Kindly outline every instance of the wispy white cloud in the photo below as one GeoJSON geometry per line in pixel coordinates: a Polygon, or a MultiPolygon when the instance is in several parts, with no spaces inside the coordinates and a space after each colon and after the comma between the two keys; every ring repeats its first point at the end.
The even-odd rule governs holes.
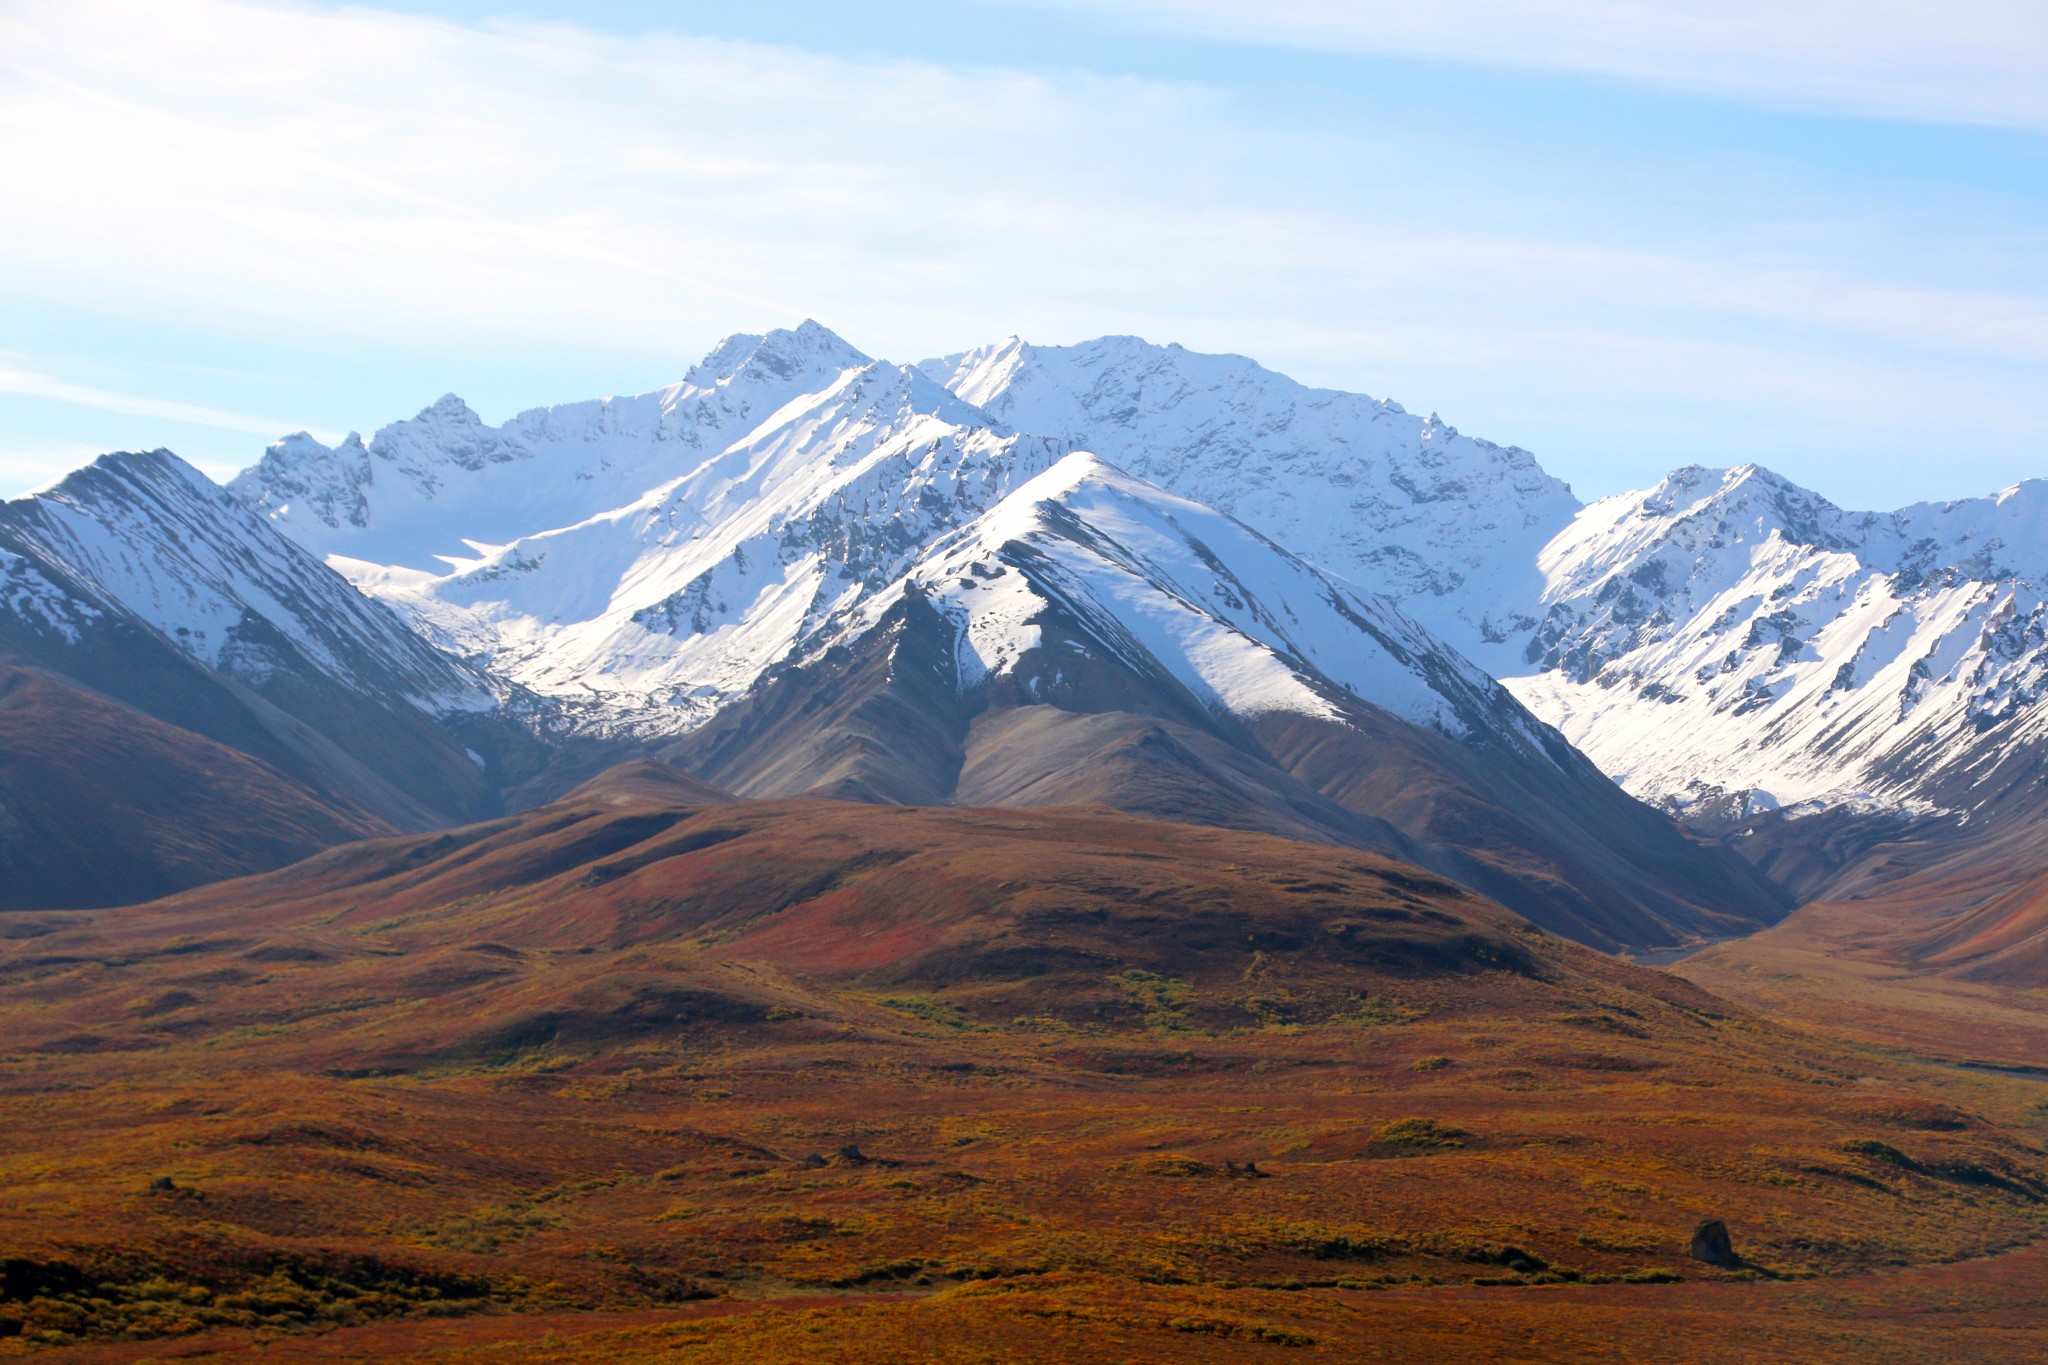
{"type": "Polygon", "coordinates": [[[1511,68],[1574,72],[1794,109],[1834,110],[1882,117],[2048,129],[2048,9],[2037,0],[1798,0],[1427,0],[1030,0],[1018,1],[1107,14],[1158,29],[1247,42],[1511,68]]]}
{"type": "MultiPolygon", "coordinates": [[[[1858,390],[1857,421],[1907,421],[1940,385],[1927,376],[2038,365],[2048,358],[2048,303],[2024,292],[1953,288],[1816,255],[1761,257],[1627,237],[1537,232],[1500,196],[1427,226],[1406,210],[1445,195],[1385,170],[1363,133],[1251,121],[1218,89],[1170,82],[844,59],[774,47],[671,36],[615,37],[565,25],[462,25],[368,9],[230,0],[12,0],[0,22],[0,295],[102,319],[317,342],[347,384],[349,359],[393,349],[466,373],[510,354],[673,356],[677,371],[721,332],[819,317],[874,352],[907,359],[1014,331],[1056,341],[1118,330],[1250,353],[1307,377],[1432,404],[1484,393],[1488,415],[1571,401],[1583,410],[1692,393],[1772,395],[1752,408],[1818,425],[1858,390]],[[1328,166],[1341,166],[1349,197],[1317,193],[1328,166]]],[[[9,390],[269,436],[299,425],[65,385],[31,374],[9,390]]],[[[1274,0],[1267,31],[1311,40],[1339,7],[1274,0]]],[[[455,382],[426,371],[366,423],[401,415],[455,382]]],[[[1169,20],[1223,24],[1222,6],[1176,8],[1169,20]]],[[[1547,433],[1503,420],[1486,434],[1534,442],[1547,433]]],[[[213,392],[223,408],[269,405],[213,392]]],[[[22,372],[66,368],[24,357],[22,372]]]]}
{"type": "MultiPolygon", "coordinates": [[[[289,422],[72,383],[59,378],[16,368],[0,361],[0,393],[38,398],[125,415],[160,419],[171,422],[272,437],[297,428],[289,422]]],[[[332,441],[336,436],[330,432],[325,438],[332,441]]]]}

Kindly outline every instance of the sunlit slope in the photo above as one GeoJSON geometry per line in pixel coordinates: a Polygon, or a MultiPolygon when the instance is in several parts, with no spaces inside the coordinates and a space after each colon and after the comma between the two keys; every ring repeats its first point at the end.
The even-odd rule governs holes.
{"type": "Polygon", "coordinates": [[[531,814],[433,835],[348,845],[282,871],[127,910],[32,917],[0,953],[0,1095],[36,1120],[0,1135],[0,1235],[46,1305],[0,1304],[19,1321],[73,1335],[279,1329],[450,1313],[824,1293],[901,1305],[901,1291],[981,1283],[1085,1298],[1172,1283],[1412,1287],[1485,1279],[1572,1292],[1605,1279],[1832,1273],[1997,1251],[2038,1231],[2048,1176],[2011,1083],[1963,1078],[1951,1086],[1781,1030],[1685,983],[1564,942],[1428,873],[1360,852],[1087,809],[913,809],[816,800],[738,802],[643,764],[531,814]],[[1727,1219],[1750,1270],[1714,1270],[1685,1257],[1702,1217],[1727,1219]]]}

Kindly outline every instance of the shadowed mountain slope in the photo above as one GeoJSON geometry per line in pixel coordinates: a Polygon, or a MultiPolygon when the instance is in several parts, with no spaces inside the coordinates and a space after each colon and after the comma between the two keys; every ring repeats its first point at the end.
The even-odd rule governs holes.
{"type": "MultiPolygon", "coordinates": [[[[490,705],[476,681],[409,631],[388,609],[364,597],[167,451],[107,456],[49,489],[0,505],[0,653],[78,686],[37,689],[36,696],[61,703],[76,758],[63,824],[68,847],[121,848],[130,867],[157,859],[181,869],[172,880],[149,883],[143,894],[277,864],[310,851],[314,829],[330,831],[326,843],[383,829],[425,828],[484,813],[495,799],[480,765],[434,720],[435,709],[458,711],[490,705]],[[126,791],[117,777],[93,792],[78,788],[93,755],[122,753],[194,755],[210,751],[217,771],[220,745],[247,756],[279,781],[152,784],[138,771],[126,791]],[[191,841],[170,832],[211,820],[221,837],[191,841]],[[174,841],[155,853],[143,845],[152,830],[174,841]],[[204,799],[199,808],[167,799],[173,790],[204,799]],[[149,793],[167,800],[143,809],[133,803],[149,793]],[[281,804],[254,791],[292,792],[281,804]],[[85,691],[116,704],[85,703],[85,691]]],[[[78,904],[79,876],[42,862],[36,879],[17,883],[12,900],[42,907],[78,904]]]]}
{"type": "Polygon", "coordinates": [[[658,752],[720,785],[753,798],[808,793],[894,802],[1039,805],[1097,801],[1149,815],[1361,847],[1416,861],[1483,891],[1554,931],[1599,947],[1648,946],[1747,931],[1789,911],[1789,899],[1742,858],[1631,799],[1492,682],[1382,599],[1362,599],[1237,523],[1080,455],[1070,457],[949,538],[827,643],[770,672],[751,691],[658,752]]]}
{"type": "MultiPolygon", "coordinates": [[[[157,451],[109,455],[37,494],[0,504],[0,656],[75,686],[37,689],[46,701],[63,695],[66,732],[79,755],[63,817],[62,848],[121,850],[121,866],[179,868],[168,880],[108,881],[50,858],[20,863],[9,901],[48,909],[99,900],[118,883],[143,896],[289,861],[324,843],[383,830],[431,828],[481,816],[557,762],[563,747],[507,715],[478,676],[422,639],[387,607],[366,596],[174,455],[157,451]],[[209,785],[190,772],[175,781],[145,781],[143,768],[161,769],[166,746],[192,756],[225,746],[272,775],[209,785]],[[86,793],[77,782],[101,755],[136,753],[136,781],[86,793]],[[221,831],[218,838],[184,838],[204,819],[221,831]],[[153,831],[172,842],[154,851],[145,846],[153,831]],[[112,705],[80,702],[86,692],[112,705]]],[[[0,758],[28,763],[31,750],[9,746],[0,758]]]]}
{"type": "Polygon", "coordinates": [[[148,900],[218,879],[271,869],[333,844],[393,832],[381,819],[331,798],[325,800],[255,758],[33,669],[0,664],[0,911],[125,904],[148,900]]]}

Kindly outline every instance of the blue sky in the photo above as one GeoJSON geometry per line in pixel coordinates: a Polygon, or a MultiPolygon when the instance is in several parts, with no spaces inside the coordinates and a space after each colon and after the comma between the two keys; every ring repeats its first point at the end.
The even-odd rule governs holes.
{"type": "Polygon", "coordinates": [[[1588,498],[1648,483],[1679,463],[1765,463],[1853,507],[1974,494],[2048,472],[2048,22],[2037,4],[1813,0],[1792,20],[1759,0],[1451,0],[1427,8],[1365,0],[1004,0],[988,3],[543,5],[491,0],[350,7],[209,0],[11,0],[0,18],[0,494],[43,483],[108,448],[166,445],[224,475],[286,430],[369,431],[456,390],[493,421],[526,407],[672,382],[722,335],[818,318],[873,354],[908,361],[1012,334],[1057,343],[1115,331],[1247,354],[1305,381],[1388,396],[1495,440],[1525,445],[1588,498]]]}

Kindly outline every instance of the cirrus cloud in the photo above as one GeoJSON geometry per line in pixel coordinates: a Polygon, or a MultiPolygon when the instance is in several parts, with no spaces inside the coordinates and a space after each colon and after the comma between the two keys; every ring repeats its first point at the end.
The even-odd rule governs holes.
{"type": "Polygon", "coordinates": [[[1102,14],[1156,29],[1237,41],[1510,68],[1578,73],[1783,107],[1917,120],[1966,122],[2038,130],[2048,129],[2048,10],[2036,0],[1800,0],[1715,0],[1406,0],[1100,0],[1035,0],[1044,4],[1102,14]]]}
{"type": "MultiPolygon", "coordinates": [[[[1386,152],[1386,132],[1249,119],[1229,91],[1189,82],[847,57],[676,34],[613,36],[566,24],[460,24],[366,8],[234,0],[15,0],[0,21],[0,306],[83,318],[104,337],[144,323],[198,352],[219,339],[290,344],[324,405],[277,427],[375,425],[457,386],[489,407],[588,396],[592,361],[660,365],[669,380],[722,333],[819,317],[870,351],[905,360],[1015,332],[1057,341],[1117,330],[1252,354],[1303,379],[1390,394],[1538,451],[1593,492],[1658,474],[1677,458],[1777,458],[1826,432],[1912,458],[1940,403],[2006,413],[2014,430],[2048,426],[2031,374],[2048,358],[2048,307],[2036,293],[1977,282],[1966,288],[1810,252],[1725,250],[1626,231],[1630,186],[1562,188],[1612,199],[1614,231],[1563,233],[1504,191],[1466,201],[1386,152]],[[372,363],[401,355],[397,381],[372,363]]],[[[123,398],[229,415],[281,406],[227,385],[173,394],[160,383],[23,355],[21,371],[65,377],[74,406],[123,398]]],[[[1278,16],[1325,13],[1305,0],[1278,0],[1278,16]]]]}

